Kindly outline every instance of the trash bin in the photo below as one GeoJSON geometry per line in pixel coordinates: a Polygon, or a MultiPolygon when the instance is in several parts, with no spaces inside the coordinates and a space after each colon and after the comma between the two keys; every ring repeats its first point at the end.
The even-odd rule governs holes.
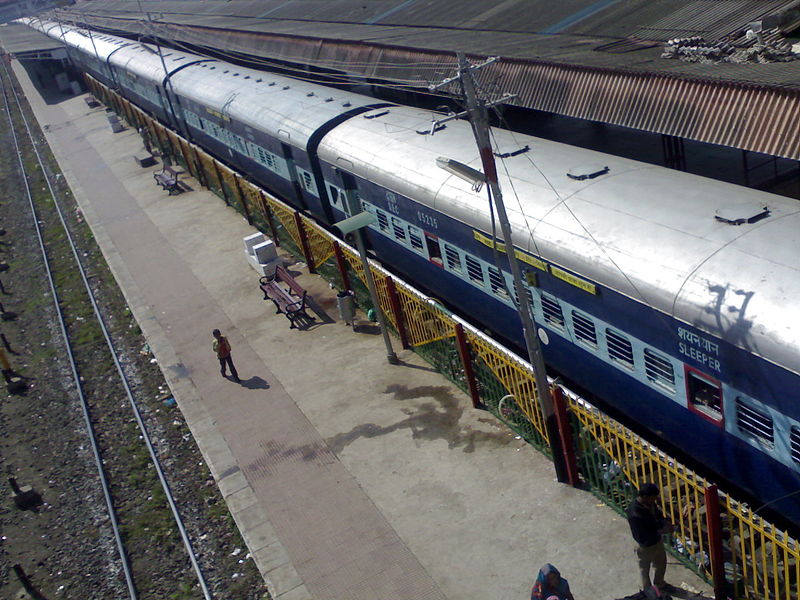
{"type": "Polygon", "coordinates": [[[353,291],[342,291],[337,294],[336,301],[339,317],[345,324],[352,324],[355,316],[355,305],[353,291]]]}

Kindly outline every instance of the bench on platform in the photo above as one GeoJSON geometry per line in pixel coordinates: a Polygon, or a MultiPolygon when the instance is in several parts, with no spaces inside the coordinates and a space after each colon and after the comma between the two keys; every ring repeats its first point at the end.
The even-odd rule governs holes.
{"type": "Polygon", "coordinates": [[[298,320],[304,320],[308,322],[314,321],[314,318],[308,315],[305,309],[307,292],[302,287],[282,266],[276,266],[275,276],[266,276],[259,279],[259,286],[264,295],[264,300],[272,300],[276,307],[276,314],[283,313],[290,320],[290,328],[296,328],[298,320]]]}
{"type": "Polygon", "coordinates": [[[154,179],[163,189],[168,191],[169,195],[180,192],[181,190],[178,179],[180,173],[172,167],[165,165],[162,171],[153,173],[154,179]]]}

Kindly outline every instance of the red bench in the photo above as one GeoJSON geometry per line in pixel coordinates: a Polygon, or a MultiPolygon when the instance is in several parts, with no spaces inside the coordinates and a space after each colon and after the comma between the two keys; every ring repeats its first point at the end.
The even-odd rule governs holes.
{"type": "Polygon", "coordinates": [[[305,309],[307,293],[302,287],[282,266],[278,266],[273,277],[266,276],[259,279],[259,286],[264,295],[264,300],[271,300],[275,305],[277,314],[282,313],[290,320],[290,328],[296,328],[298,321],[304,320],[308,322],[314,321],[313,317],[309,316],[305,309]]]}

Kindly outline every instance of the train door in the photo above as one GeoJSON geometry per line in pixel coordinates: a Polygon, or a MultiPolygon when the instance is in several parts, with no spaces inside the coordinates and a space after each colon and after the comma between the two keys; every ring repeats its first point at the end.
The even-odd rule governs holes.
{"type": "Polygon", "coordinates": [[[429,260],[436,265],[443,268],[443,263],[442,254],[439,242],[438,237],[425,231],[425,240],[428,252],[429,260]]]}
{"type": "Polygon", "coordinates": [[[293,191],[296,205],[305,210],[309,209],[305,201],[303,193],[303,187],[299,181],[297,169],[293,156],[292,149],[288,144],[281,142],[281,151],[286,161],[293,191]]]}

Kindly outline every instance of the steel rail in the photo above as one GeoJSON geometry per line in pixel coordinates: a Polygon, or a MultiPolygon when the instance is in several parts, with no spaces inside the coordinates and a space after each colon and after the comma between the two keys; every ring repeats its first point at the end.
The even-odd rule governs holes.
{"type": "Polygon", "coordinates": [[[60,306],[59,300],[42,235],[38,214],[36,210],[22,157],[22,153],[14,126],[13,118],[11,114],[6,85],[6,80],[13,91],[13,86],[7,67],[2,64],[7,78],[2,83],[2,87],[5,109],[20,169],[20,175],[25,187],[26,195],[30,205],[37,237],[50,289],[58,316],[59,326],[66,348],[72,374],[80,400],[84,419],[97,470],[99,475],[108,513],[117,547],[121,560],[129,595],[132,600],[137,600],[138,597],[131,573],[130,564],[122,539],[108,483],[88,410],[88,405],[85,397],[66,329],[64,316],[60,306]]]}
{"type": "MultiPolygon", "coordinates": [[[[206,600],[212,598],[192,545],[185,528],[169,484],[165,476],[148,431],[121,364],[116,350],[88,280],[77,250],[38,149],[33,135],[12,82],[10,86],[44,178],[72,252],[77,267],[79,271],[89,298],[97,321],[100,327],[131,406],[134,415],[154,466],[193,568],[197,576],[199,585],[206,600]]],[[[63,324],[63,316],[59,308],[62,330],[66,336],[63,324]]],[[[3,65],[10,82],[7,66],[3,65]]],[[[39,230],[38,219],[36,219],[37,235],[39,230]]],[[[22,166],[20,153],[18,149],[18,157],[22,166]]],[[[51,288],[56,297],[51,278],[51,288]]],[[[33,209],[32,197],[28,194],[33,209]]],[[[8,112],[8,103],[6,99],[6,108],[8,112]]],[[[48,266],[48,277],[50,277],[50,271],[48,266]]],[[[129,574],[126,569],[126,579],[129,574]]]]}

